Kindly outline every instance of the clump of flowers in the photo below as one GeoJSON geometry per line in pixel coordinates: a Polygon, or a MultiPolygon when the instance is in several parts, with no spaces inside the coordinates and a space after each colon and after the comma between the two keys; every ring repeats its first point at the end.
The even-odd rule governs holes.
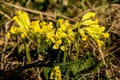
{"type": "Polygon", "coordinates": [[[94,19],[96,20],[92,19],[95,18],[95,13],[93,12],[89,12],[85,14],[84,14],[80,23],[78,27],[78,31],[82,37],[82,40],[85,41],[88,39],[88,35],[92,37],[97,43],[99,47],[103,45],[104,43],[105,42],[101,40],[101,36],[105,37],[103,38],[108,38],[109,36],[109,34],[108,33],[104,33],[105,29],[105,26],[100,26],[98,22],[98,19],[94,19]]]}
{"type": "Polygon", "coordinates": [[[65,45],[67,45],[71,43],[71,42],[75,40],[74,37],[75,37],[75,33],[73,32],[72,25],[71,27],[68,21],[68,20],[59,19],[57,22],[58,26],[58,27],[55,34],[54,39],[51,41],[54,43],[53,47],[54,49],[58,49],[60,45],[60,49],[64,51],[65,49],[65,45]]]}
{"type": "Polygon", "coordinates": [[[56,25],[57,23],[56,27],[52,22],[40,22],[39,20],[35,21],[30,21],[29,17],[27,13],[20,10],[15,14],[17,15],[13,17],[13,21],[14,20],[17,22],[18,26],[12,26],[10,30],[7,35],[10,38],[11,35],[19,35],[22,37],[20,38],[26,39],[24,38],[35,40],[33,41],[41,42],[41,40],[43,40],[47,42],[51,41],[53,44],[53,49],[59,49],[59,48],[64,51],[64,50],[68,50],[67,49],[66,45],[68,45],[75,41],[76,38],[75,38],[77,31],[80,35],[82,40],[85,41],[90,38],[88,37],[91,36],[98,45],[100,47],[104,43],[101,39],[101,36],[105,37],[103,38],[108,38],[109,36],[109,34],[104,32],[105,31],[105,27],[104,26],[100,26],[98,23],[98,19],[94,19],[95,17],[95,13],[93,12],[89,12],[83,15],[81,22],[77,23],[77,26],[76,24],[74,25],[70,25],[69,21],[67,20],[61,19],[57,20],[56,25]],[[76,29],[78,30],[75,30],[76,29]]]}
{"type": "Polygon", "coordinates": [[[17,16],[13,17],[13,21],[14,19],[18,25],[19,26],[12,26],[9,32],[8,33],[8,37],[10,37],[10,35],[22,35],[20,36],[24,39],[25,38],[32,39],[36,41],[37,39],[41,40],[39,39],[42,38],[46,36],[48,37],[49,36],[50,38],[50,35],[54,34],[55,29],[53,29],[53,23],[52,22],[46,23],[48,22],[40,22],[39,20],[35,21],[30,21],[29,17],[27,13],[20,10],[16,13],[16,15],[17,16]]]}
{"type": "Polygon", "coordinates": [[[61,72],[59,66],[55,66],[53,70],[52,72],[51,70],[50,79],[55,80],[62,80],[61,76],[61,72]]]}
{"type": "Polygon", "coordinates": [[[47,42],[50,41],[53,41],[51,42],[55,45],[53,45],[53,49],[58,49],[60,46],[61,50],[65,50],[65,46],[63,44],[61,47],[61,43],[62,44],[64,39],[65,39],[67,44],[70,44],[72,40],[73,42],[74,40],[74,33],[72,29],[72,25],[71,27],[68,20],[59,19],[57,22],[58,26],[56,30],[56,27],[54,27],[52,22],[46,23],[48,22],[40,22],[39,20],[35,21],[30,21],[29,17],[27,13],[20,10],[20,11],[17,12],[15,17],[12,19],[15,20],[17,22],[18,26],[12,26],[10,30],[7,35],[10,39],[10,35],[21,35],[21,38],[24,38],[22,39],[26,38],[34,40],[34,41],[39,40],[38,42],[41,42],[39,41],[43,39],[47,42]]]}
{"type": "Polygon", "coordinates": [[[30,21],[29,17],[27,13],[20,10],[15,14],[17,15],[13,17],[13,20],[15,20],[19,26],[20,27],[15,26],[11,26],[10,32],[7,34],[10,39],[10,35],[21,35],[22,38],[26,38],[24,37],[26,36],[28,31],[29,31],[30,21]]]}

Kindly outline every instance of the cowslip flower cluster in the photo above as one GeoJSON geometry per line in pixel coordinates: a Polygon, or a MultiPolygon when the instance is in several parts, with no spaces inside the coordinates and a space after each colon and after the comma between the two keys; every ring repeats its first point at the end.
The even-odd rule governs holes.
{"type": "Polygon", "coordinates": [[[7,35],[9,39],[11,35],[21,35],[22,39],[23,38],[28,34],[26,32],[30,29],[28,29],[30,25],[30,20],[28,14],[25,12],[19,11],[15,14],[17,15],[13,17],[13,20],[15,20],[19,26],[20,27],[15,26],[11,26],[11,27],[10,31],[7,35]]]}
{"type": "Polygon", "coordinates": [[[49,36],[49,37],[53,34],[54,34],[55,29],[53,29],[53,23],[52,22],[46,23],[48,22],[41,22],[41,24],[39,20],[35,21],[30,21],[29,17],[27,13],[20,10],[16,13],[16,15],[17,16],[13,17],[13,21],[14,19],[18,25],[19,26],[12,26],[10,30],[7,35],[8,35],[8,38],[10,38],[10,35],[22,35],[20,36],[24,39],[25,38],[36,40],[35,41],[39,39],[40,41],[40,39],[46,37],[44,36],[49,36]]]}
{"type": "Polygon", "coordinates": [[[55,66],[53,71],[51,71],[50,78],[50,79],[55,80],[62,80],[61,76],[61,72],[59,66],[55,66]]]}
{"type": "Polygon", "coordinates": [[[54,49],[58,49],[60,46],[60,49],[64,51],[66,49],[68,48],[65,48],[65,45],[69,44],[73,41],[75,41],[74,37],[75,35],[74,31],[73,33],[72,25],[71,27],[68,21],[68,20],[59,19],[57,22],[58,26],[57,30],[56,31],[54,39],[51,41],[54,43],[53,47],[54,49]],[[63,44],[63,45],[62,46],[62,44],[63,44]]]}
{"type": "Polygon", "coordinates": [[[54,45],[53,44],[53,49],[59,49],[59,48],[64,51],[65,50],[65,46],[63,45],[62,45],[64,40],[66,40],[65,44],[70,44],[72,40],[73,42],[74,40],[74,33],[72,29],[72,25],[71,27],[68,20],[59,19],[59,20],[55,23],[59,26],[55,27],[52,22],[40,22],[39,20],[35,21],[30,21],[29,17],[27,13],[20,10],[16,13],[16,15],[17,16],[13,17],[13,21],[14,19],[18,25],[19,26],[12,26],[10,30],[7,35],[9,39],[11,35],[19,35],[22,37],[20,38],[26,39],[24,38],[35,40],[33,41],[41,42],[41,40],[43,40],[47,42],[51,41],[54,45]]]}
{"type": "Polygon", "coordinates": [[[63,51],[67,50],[66,44],[67,45],[68,45],[75,42],[77,40],[75,39],[77,31],[80,35],[82,40],[85,41],[90,38],[88,37],[91,36],[98,45],[100,47],[104,43],[101,39],[101,36],[105,37],[103,38],[108,38],[109,36],[109,34],[104,32],[105,31],[105,27],[98,24],[98,19],[92,19],[95,18],[95,13],[93,12],[89,12],[83,15],[81,22],[77,23],[73,25],[70,24],[68,20],[60,19],[56,21],[56,25],[51,22],[44,22],[46,21],[40,22],[39,20],[35,21],[30,21],[29,17],[27,13],[20,10],[19,10],[13,18],[13,20],[15,20],[17,24],[17,26],[11,26],[11,28],[9,32],[8,31],[7,35],[9,39],[11,35],[20,35],[22,39],[26,39],[26,38],[41,43],[39,42],[45,41],[49,43],[49,41],[51,41],[53,45],[53,49],[61,49],[63,51]]]}
{"type": "Polygon", "coordinates": [[[31,24],[29,33],[31,33],[27,35],[30,36],[31,39],[36,40],[37,40],[38,43],[40,40],[46,39],[47,42],[48,39],[46,38],[50,38],[53,37],[55,30],[53,27],[53,23],[51,22],[47,23],[47,22],[33,21],[32,20],[31,24]]]}
{"type": "Polygon", "coordinates": [[[95,18],[95,13],[93,12],[89,12],[85,14],[84,14],[78,28],[78,31],[82,37],[82,40],[85,41],[88,39],[88,35],[89,35],[95,40],[99,47],[103,45],[105,43],[101,40],[101,36],[105,37],[103,38],[108,38],[109,36],[109,34],[104,32],[105,31],[105,27],[104,26],[100,26],[98,22],[98,19],[94,19],[96,20],[92,19],[95,18]]]}

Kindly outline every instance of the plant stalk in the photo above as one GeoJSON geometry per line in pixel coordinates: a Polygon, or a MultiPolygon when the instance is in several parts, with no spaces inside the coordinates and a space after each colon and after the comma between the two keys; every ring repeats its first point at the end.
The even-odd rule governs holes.
{"type": "Polygon", "coordinates": [[[29,47],[27,43],[25,42],[26,55],[26,56],[28,63],[31,63],[31,58],[29,52],[29,47]]]}
{"type": "Polygon", "coordinates": [[[78,35],[77,46],[77,50],[76,57],[76,61],[78,61],[79,53],[79,43],[80,37],[78,35]]]}

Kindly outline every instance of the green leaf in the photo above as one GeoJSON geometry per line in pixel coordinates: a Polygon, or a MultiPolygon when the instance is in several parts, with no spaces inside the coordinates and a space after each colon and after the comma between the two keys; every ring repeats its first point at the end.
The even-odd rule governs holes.
{"type": "Polygon", "coordinates": [[[47,79],[45,80],[49,80],[49,74],[51,70],[51,68],[45,67],[43,73],[44,71],[44,77],[47,79]]]}
{"type": "Polygon", "coordinates": [[[79,67],[79,64],[73,64],[71,68],[71,70],[73,73],[74,76],[78,71],[79,67]]]}

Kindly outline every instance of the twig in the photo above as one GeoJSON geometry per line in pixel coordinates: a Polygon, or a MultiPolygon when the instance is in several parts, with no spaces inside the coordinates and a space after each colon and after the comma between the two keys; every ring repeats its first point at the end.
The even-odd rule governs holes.
{"type": "Polygon", "coordinates": [[[5,62],[6,58],[10,57],[9,56],[17,46],[17,44],[15,44],[15,45],[9,53],[5,56],[4,60],[5,62]]]}
{"type": "Polygon", "coordinates": [[[110,32],[111,30],[112,28],[113,30],[114,26],[117,22],[116,20],[113,20],[112,24],[108,30],[105,32],[110,32]]]}
{"type": "Polygon", "coordinates": [[[11,17],[2,11],[0,9],[0,14],[1,14],[9,20],[11,20],[11,17]]]}
{"type": "Polygon", "coordinates": [[[54,15],[47,12],[44,12],[31,9],[26,8],[16,5],[3,1],[4,4],[8,6],[9,6],[22,10],[34,13],[38,14],[43,15],[54,17],[54,15]]]}
{"type": "Polygon", "coordinates": [[[26,6],[28,6],[30,4],[31,0],[29,0],[26,2],[26,6]]]}
{"type": "Polygon", "coordinates": [[[7,44],[8,40],[8,39],[6,35],[6,34],[8,31],[9,24],[13,21],[11,20],[10,20],[6,22],[5,25],[5,42],[3,50],[4,52],[7,44]]]}
{"type": "Polygon", "coordinates": [[[14,8],[26,11],[38,14],[47,16],[52,17],[54,18],[59,17],[70,20],[70,21],[75,22],[77,22],[75,20],[68,17],[64,15],[60,14],[56,14],[56,15],[52,12],[45,12],[31,9],[22,7],[17,5],[12,4],[4,1],[2,1],[2,3],[8,6],[14,7],[14,8]]]}
{"type": "Polygon", "coordinates": [[[105,71],[108,79],[110,79],[112,75],[111,74],[110,70],[108,70],[108,66],[107,63],[106,63],[104,58],[105,58],[104,54],[100,46],[98,49],[102,59],[103,63],[105,67],[105,71]]]}
{"type": "Polygon", "coordinates": [[[116,57],[114,55],[110,54],[112,57],[116,59],[116,62],[117,60],[119,64],[120,62],[120,60],[116,57]]]}

